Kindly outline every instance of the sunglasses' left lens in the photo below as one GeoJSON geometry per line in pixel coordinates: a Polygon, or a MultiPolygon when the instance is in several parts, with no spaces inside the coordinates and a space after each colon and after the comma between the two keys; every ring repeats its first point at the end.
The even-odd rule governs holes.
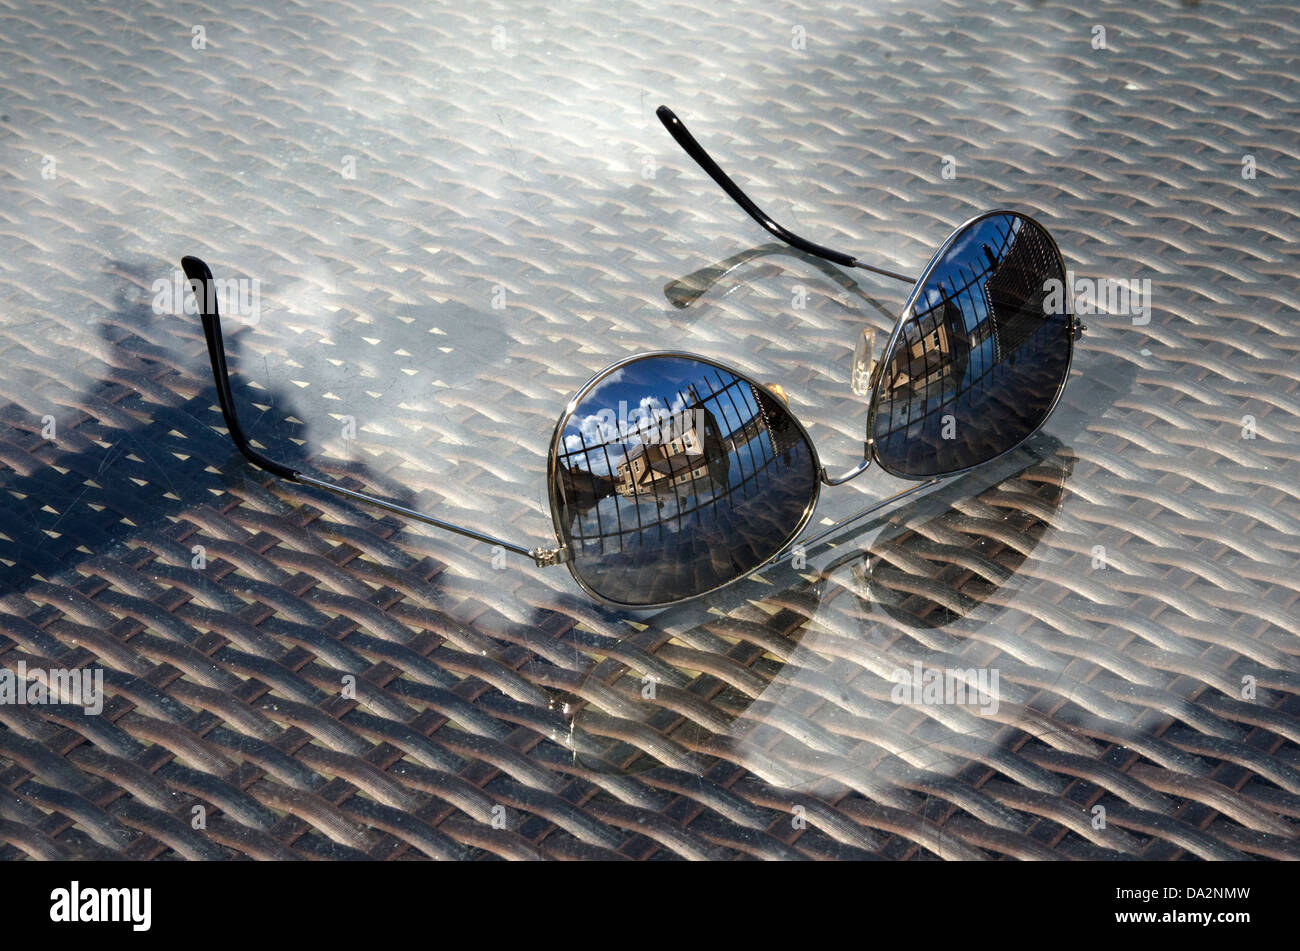
{"type": "Polygon", "coordinates": [[[628,606],[660,605],[699,595],[737,579],[777,555],[803,526],[817,497],[818,483],[813,451],[803,431],[780,401],[724,367],[686,357],[653,355],[634,359],[611,370],[583,392],[575,408],[562,420],[553,461],[552,497],[558,533],[571,551],[573,572],[591,592],[609,601],[628,606]]]}

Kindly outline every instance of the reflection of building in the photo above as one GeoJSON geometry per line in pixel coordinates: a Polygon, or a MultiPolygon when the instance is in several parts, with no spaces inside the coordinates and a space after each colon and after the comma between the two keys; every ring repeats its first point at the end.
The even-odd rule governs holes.
{"type": "MultiPolygon", "coordinates": [[[[635,443],[625,429],[571,433],[557,453],[556,477],[561,500],[556,515],[567,544],[582,558],[601,556],[583,570],[614,578],[639,577],[638,588],[650,585],[667,593],[714,588],[714,579],[739,564],[756,564],[772,554],[765,544],[789,528],[791,512],[803,514],[815,476],[808,444],[781,401],[724,370],[698,366],[678,385],[654,398],[654,404],[678,409],[670,416],[655,416],[645,422],[635,443]],[[709,552],[709,557],[681,557],[681,551],[709,552]],[[593,468],[609,474],[593,480],[586,471],[593,468]]],[[[572,415],[582,420],[595,414],[580,406],[572,415]]]]}
{"type": "MultiPolygon", "coordinates": [[[[642,442],[628,451],[616,470],[616,489],[620,495],[627,496],[650,493],[709,476],[709,458],[704,449],[704,434],[699,433],[695,424],[688,429],[668,441],[660,442],[642,442]]],[[[710,425],[705,422],[706,431],[710,425]]]]}
{"type": "Polygon", "coordinates": [[[924,396],[930,385],[950,378],[961,386],[972,356],[983,352],[973,372],[985,375],[1001,362],[1014,363],[1015,356],[1051,316],[1042,309],[1047,289],[1041,285],[1043,275],[1056,273],[1054,252],[1039,230],[998,221],[977,252],[958,259],[948,272],[929,285],[928,309],[917,309],[912,320],[906,323],[892,362],[889,389],[924,396]]]}
{"type": "Polygon", "coordinates": [[[1043,305],[1047,290],[1042,284],[1043,275],[1056,273],[1055,255],[1038,229],[1021,227],[1014,232],[999,255],[986,244],[981,248],[989,266],[983,289],[987,308],[990,314],[999,360],[1018,351],[1050,315],[1045,313],[1043,305]]]}
{"type": "Polygon", "coordinates": [[[578,466],[568,467],[561,461],[558,465],[558,476],[561,483],[563,497],[569,505],[580,511],[586,511],[603,499],[615,493],[615,481],[611,476],[598,475],[578,466]]]}
{"type": "Polygon", "coordinates": [[[1063,379],[1069,350],[1059,335],[1066,324],[1060,312],[1045,311],[1046,280],[1060,277],[1059,255],[1047,234],[1030,222],[1007,215],[995,215],[975,226],[963,244],[940,261],[918,294],[912,317],[903,323],[890,357],[874,418],[872,434],[878,456],[892,472],[905,473],[956,471],[991,458],[1028,435],[1042,422],[1063,379]]]}
{"type": "Polygon", "coordinates": [[[970,345],[963,314],[960,308],[954,304],[944,287],[940,286],[941,302],[929,310],[918,314],[914,321],[915,327],[908,327],[898,351],[900,356],[895,359],[896,372],[891,381],[891,389],[910,388],[921,391],[947,374],[954,374],[959,368],[964,369],[970,345]]]}

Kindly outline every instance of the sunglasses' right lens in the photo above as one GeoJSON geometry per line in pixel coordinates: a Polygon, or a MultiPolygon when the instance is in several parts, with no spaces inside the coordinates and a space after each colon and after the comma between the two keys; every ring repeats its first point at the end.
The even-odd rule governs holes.
{"type": "Polygon", "coordinates": [[[595,594],[619,605],[638,606],[665,604],[702,594],[742,576],[779,553],[802,527],[816,499],[818,483],[813,451],[800,427],[779,400],[727,369],[688,357],[654,355],[635,359],[615,368],[589,388],[561,425],[552,489],[558,532],[571,551],[573,572],[595,594]]]}
{"type": "Polygon", "coordinates": [[[893,475],[925,479],[970,468],[1012,449],[1043,425],[1068,375],[1072,331],[1061,257],[1050,237],[1039,225],[1020,215],[1005,213],[985,217],[962,229],[928,273],[882,367],[873,406],[872,437],[878,462],[893,475]]]}

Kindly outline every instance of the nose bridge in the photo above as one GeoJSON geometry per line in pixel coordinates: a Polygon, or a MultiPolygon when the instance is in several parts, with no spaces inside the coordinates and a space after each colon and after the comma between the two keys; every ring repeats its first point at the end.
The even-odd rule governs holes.
{"type": "MultiPolygon", "coordinates": [[[[858,333],[855,342],[850,384],[853,394],[866,400],[867,419],[870,418],[871,399],[873,390],[873,374],[877,366],[874,356],[875,350],[875,328],[865,327],[858,333]]],[[[838,486],[854,480],[871,466],[871,442],[869,437],[864,440],[862,458],[859,463],[839,476],[832,476],[825,465],[821,466],[818,479],[826,486],[838,486]]]]}
{"type": "Polygon", "coordinates": [[[870,442],[864,442],[864,452],[863,459],[853,468],[838,477],[832,477],[824,465],[820,468],[819,479],[825,486],[838,486],[853,480],[867,470],[871,466],[870,447],[870,442]]]}

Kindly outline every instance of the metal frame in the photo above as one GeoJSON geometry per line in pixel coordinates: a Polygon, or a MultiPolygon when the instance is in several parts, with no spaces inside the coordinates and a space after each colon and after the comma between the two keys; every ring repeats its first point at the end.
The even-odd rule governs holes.
{"type": "Polygon", "coordinates": [[[912,289],[886,343],[881,359],[875,363],[870,381],[870,401],[862,462],[838,478],[832,478],[823,470],[822,483],[833,486],[850,481],[867,470],[873,462],[889,475],[910,481],[937,481],[984,465],[1011,452],[1041,430],[1059,402],[1069,378],[1074,352],[1074,342],[1087,328],[1075,319],[1068,293],[1063,298],[1066,310],[1068,351],[1066,371],[1042,422],[1022,439],[1001,453],[970,467],[924,476],[900,474],[886,466],[876,450],[873,432],[884,368],[892,358],[904,325],[913,314],[915,303],[928,278],[958,237],[969,227],[986,218],[1008,214],[1029,221],[1046,236],[1055,252],[1064,279],[1068,274],[1059,246],[1048,230],[1030,216],[1010,209],[997,209],[974,216],[952,231],[931,257],[919,278],[914,279],[896,272],[863,263],[854,256],[812,242],[789,231],[765,214],[724,171],[698,142],[672,110],[662,104],[656,111],[657,117],[682,148],[746,213],[770,233],[793,247],[844,266],[860,268],[896,280],[912,284],[912,289]]]}
{"type": "Polygon", "coordinates": [[[554,549],[536,547],[530,548],[451,522],[424,514],[391,501],[352,490],[299,472],[262,454],[253,448],[243,431],[235,408],[221,330],[214,279],[206,263],[194,256],[184,256],[180,262],[192,286],[203,325],[220,406],[231,438],[242,455],[256,466],[288,481],[317,488],[356,501],[366,503],[465,537],[499,546],[508,551],[531,558],[540,566],[548,567],[566,560],[568,550],[562,545],[554,549]]]}
{"type": "Polygon", "coordinates": [[[671,110],[661,105],[656,113],[674,139],[744,211],[770,233],[792,247],[848,268],[854,266],[913,286],[870,380],[870,406],[862,461],[841,476],[832,478],[820,461],[815,443],[799,419],[789,414],[810,449],[816,474],[813,493],[796,527],[770,558],[734,579],[703,592],[677,600],[644,605],[611,601],[593,591],[577,571],[561,525],[557,495],[556,465],[563,428],[583,397],[613,371],[642,359],[667,356],[687,358],[728,372],[775,400],[784,401],[779,394],[724,363],[682,351],[643,352],[619,360],[593,376],[567,403],[554,430],[548,455],[547,480],[556,547],[527,547],[465,526],[419,512],[392,501],[350,489],[301,473],[254,450],[239,422],[229,378],[213,276],[208,266],[197,257],[186,256],[180,262],[193,288],[203,325],[220,406],[230,435],[240,453],[253,464],[281,478],[379,508],[531,559],[542,568],[566,563],[575,582],[589,596],[601,603],[627,609],[652,610],[697,599],[736,582],[784,556],[795,545],[814,545],[852,523],[946,478],[984,465],[1013,451],[1040,430],[1059,402],[1072,368],[1075,339],[1086,329],[1074,317],[1066,294],[1068,356],[1066,373],[1042,422],[1035,430],[998,455],[968,468],[921,477],[892,472],[881,460],[872,437],[883,374],[924,284],[958,236],[974,223],[995,215],[1012,215],[1027,220],[1046,235],[1056,253],[1063,276],[1067,272],[1057,241],[1037,221],[1018,212],[1002,209],[979,214],[954,230],[937,250],[918,279],[859,261],[856,257],[809,241],[791,232],[766,215],[714,161],[671,110]],[[892,476],[918,483],[812,535],[797,539],[813,516],[823,486],[840,486],[865,472],[874,462],[892,476]]]}
{"type": "Polygon", "coordinates": [[[906,283],[913,283],[913,278],[900,273],[863,263],[853,256],[812,242],[795,234],[777,223],[762,211],[718,165],[702,146],[698,143],[678,117],[666,106],[661,105],[656,111],[657,116],[668,131],[683,149],[741,208],[770,233],[791,246],[847,267],[858,267],[906,283]]]}

